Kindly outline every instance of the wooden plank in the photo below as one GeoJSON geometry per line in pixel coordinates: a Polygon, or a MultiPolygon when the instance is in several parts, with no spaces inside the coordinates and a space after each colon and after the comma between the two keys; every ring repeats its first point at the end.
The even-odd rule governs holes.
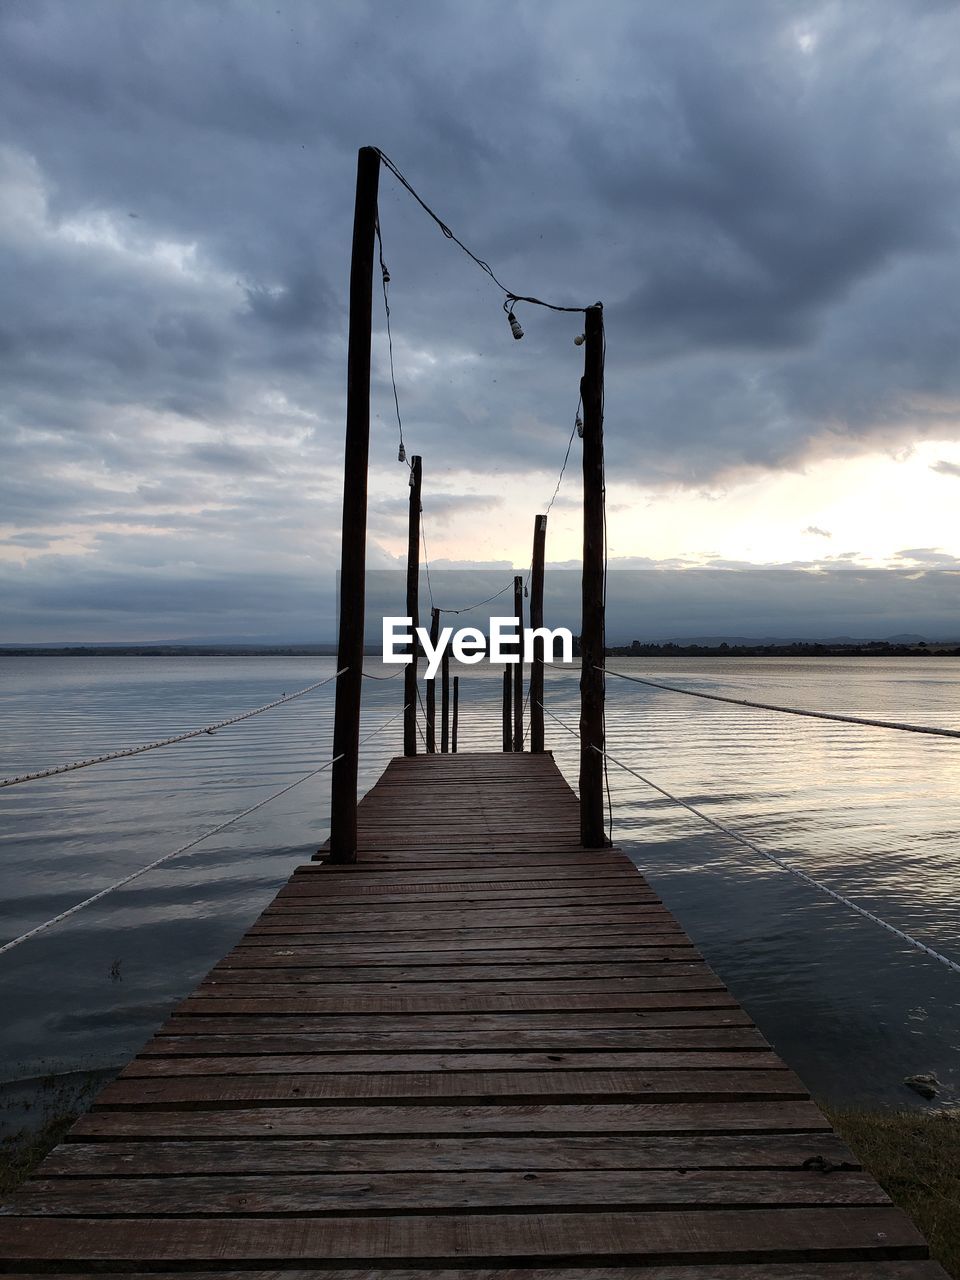
{"type": "Polygon", "coordinates": [[[736,1005],[723,1007],[589,1010],[570,1012],[500,1012],[463,1014],[361,1014],[301,1016],[294,1025],[285,1016],[224,1014],[222,1007],[210,1015],[173,1015],[158,1034],[259,1033],[349,1033],[378,1035],[393,1032],[451,1033],[459,1037],[464,1033],[521,1031],[622,1030],[647,1028],[753,1026],[748,1015],[736,1005]]]}
{"type": "Polygon", "coordinates": [[[540,1211],[559,1208],[586,1212],[599,1203],[609,1212],[697,1205],[722,1207],[883,1205],[891,1203],[872,1178],[862,1172],[844,1171],[825,1179],[823,1174],[806,1171],[708,1171],[691,1173],[660,1169],[654,1172],[623,1170],[583,1171],[408,1173],[366,1173],[352,1177],[339,1173],[151,1178],[40,1178],[28,1183],[4,1212],[27,1215],[124,1217],[337,1214],[352,1210],[366,1213],[483,1210],[540,1211]]]}
{"type": "Polygon", "coordinates": [[[275,1137],[401,1134],[412,1137],[431,1135],[501,1134],[654,1133],[789,1132],[830,1130],[820,1110],[809,1100],[744,1102],[733,1100],[719,1106],[713,1103],[624,1103],[565,1105],[464,1105],[285,1106],[239,1107],[224,1110],[186,1109],[122,1111],[94,1110],[81,1117],[70,1131],[70,1140],[101,1140],[109,1138],[162,1138],[275,1137]]]}
{"type": "MultiPolygon", "coordinates": [[[[723,984],[704,964],[667,965],[665,974],[660,968],[648,973],[601,977],[522,978],[506,975],[462,981],[449,979],[442,984],[443,992],[449,996],[470,1000],[490,994],[549,996],[555,992],[574,993],[616,992],[697,991],[722,989],[723,984]]],[[[311,977],[296,971],[285,980],[277,973],[275,981],[255,981],[255,990],[251,990],[251,984],[239,982],[230,977],[210,977],[197,988],[197,996],[242,999],[255,994],[262,998],[308,999],[345,996],[350,998],[377,997],[393,992],[423,993],[437,986],[436,982],[422,982],[409,977],[404,981],[391,980],[331,982],[323,976],[311,977]]]]}
{"type": "Polygon", "coordinates": [[[618,1213],[492,1214],[325,1218],[142,1218],[114,1220],[45,1218],[0,1219],[0,1260],[47,1261],[262,1263],[273,1261],[408,1260],[429,1264],[464,1261],[489,1262],[585,1261],[710,1262],[720,1254],[739,1261],[847,1260],[855,1251],[882,1259],[923,1257],[927,1245],[903,1213],[887,1208],[848,1207],[841,1210],[812,1208],[618,1213]]]}
{"type": "Polygon", "coordinates": [[[385,1055],[431,1050],[444,1055],[470,1053],[492,1059],[502,1050],[516,1061],[526,1051],[578,1057],[625,1050],[637,1059],[642,1051],[656,1050],[658,1057],[688,1050],[699,1055],[753,1049],[770,1052],[759,1032],[754,1027],[688,1027],[656,1029],[587,1029],[567,1027],[553,1030],[476,1030],[469,1032],[430,1030],[345,1032],[313,1032],[298,1030],[260,1034],[248,1026],[249,1020],[226,1020],[240,1024],[231,1033],[162,1034],[151,1039],[131,1066],[143,1063],[153,1056],[160,1056],[172,1063],[178,1055],[201,1060],[201,1055],[243,1055],[310,1054],[315,1062],[327,1054],[334,1056],[352,1055],[374,1065],[385,1055]]]}
{"type": "Polygon", "coordinates": [[[343,943],[349,942],[351,956],[376,951],[393,955],[413,948],[436,951],[487,950],[496,951],[530,947],[568,952],[577,948],[605,946],[618,948],[680,946],[688,940],[678,926],[661,926],[655,931],[624,929],[612,925],[605,928],[529,928],[522,931],[489,929],[441,929],[329,934],[300,930],[285,933],[249,932],[244,936],[244,948],[263,946],[280,949],[306,947],[344,954],[343,943]]]}
{"type": "MultiPolygon", "coordinates": [[[[517,1269],[511,1267],[447,1269],[396,1267],[328,1268],[306,1271],[285,1267],[281,1270],[243,1269],[244,1280],[422,1280],[427,1273],[434,1280],[949,1280],[947,1274],[938,1264],[928,1261],[893,1262],[873,1260],[869,1262],[792,1263],[726,1264],[638,1267],[605,1264],[602,1268],[553,1266],[517,1269]]],[[[185,1271],[118,1272],[110,1268],[114,1280],[183,1280],[185,1271]]],[[[66,1280],[102,1280],[103,1271],[59,1273],[66,1280]]],[[[224,1280],[224,1272],[197,1270],[191,1266],[189,1273],[195,1280],[224,1280]]],[[[27,1273],[7,1273],[8,1280],[28,1280],[27,1273]]]]}
{"type": "Polygon", "coordinates": [[[331,953],[311,954],[311,949],[238,949],[211,970],[211,976],[227,976],[233,981],[258,981],[265,969],[275,974],[312,973],[329,975],[329,980],[343,981],[358,980],[445,980],[448,976],[464,981],[491,975],[537,977],[615,976],[648,971],[652,965],[657,971],[670,972],[670,966],[701,959],[692,949],[677,946],[672,948],[651,948],[609,952],[599,948],[585,951],[586,958],[577,959],[569,954],[556,952],[434,953],[365,956],[347,969],[331,953]]]}
{"type": "Polygon", "coordinates": [[[809,1159],[859,1169],[859,1162],[833,1132],[825,1131],[759,1133],[734,1131],[724,1134],[646,1134],[514,1135],[433,1137],[279,1138],[173,1141],[152,1141],[66,1142],[56,1147],[42,1166],[48,1177],[206,1175],[241,1173],[336,1173],[430,1171],[453,1173],[470,1171],[611,1170],[800,1170],[809,1159]]]}
{"type": "Polygon", "coordinates": [[[530,994],[512,995],[507,991],[495,994],[473,994],[465,983],[465,993],[461,995],[425,990],[421,992],[406,990],[387,995],[304,997],[287,999],[270,996],[263,998],[188,997],[178,1008],[180,1016],[228,1013],[287,1015],[297,1017],[329,1013],[479,1013],[499,1010],[517,1012],[619,1009],[702,1008],[733,1007],[736,1003],[724,989],[657,992],[610,992],[568,993],[561,990],[541,995],[530,994]]]}
{"type": "Polygon", "coordinates": [[[464,1105],[480,1105],[484,1099],[527,1105],[541,1099],[601,1103],[626,1097],[652,1103],[666,1103],[694,1098],[701,1102],[724,1101],[732,1097],[745,1100],[769,1098],[786,1099],[805,1097],[805,1090],[793,1074],[785,1069],[725,1071],[721,1069],[653,1071],[577,1070],[392,1072],[268,1074],[120,1079],[105,1086],[96,1099],[97,1108],[143,1107],[198,1103],[208,1106],[270,1102],[325,1103],[339,1101],[455,1100],[464,1105]]]}
{"type": "Polygon", "coordinates": [[[249,1074],[292,1075],[331,1072],[396,1072],[498,1071],[629,1070],[786,1070],[785,1064],[768,1048],[753,1051],[657,1050],[646,1052],[616,1052],[464,1053],[460,1052],[438,1053],[419,1052],[398,1054],[360,1052],[269,1053],[257,1050],[205,1057],[159,1057],[150,1055],[136,1058],[118,1074],[120,1079],[249,1074]]]}

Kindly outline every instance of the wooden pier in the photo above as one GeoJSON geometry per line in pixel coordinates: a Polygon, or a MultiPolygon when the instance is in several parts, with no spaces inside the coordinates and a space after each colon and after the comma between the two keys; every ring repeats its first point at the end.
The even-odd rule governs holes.
{"type": "Polygon", "coordinates": [[[250,1280],[486,1280],[945,1280],[916,1229],[857,1165],[792,1072],[778,1059],[622,851],[581,848],[579,805],[548,754],[463,754],[395,758],[359,808],[357,864],[301,866],[257,921],[95,1103],[8,1206],[0,1222],[0,1270],[8,1275],[243,1276],[250,1280]]]}

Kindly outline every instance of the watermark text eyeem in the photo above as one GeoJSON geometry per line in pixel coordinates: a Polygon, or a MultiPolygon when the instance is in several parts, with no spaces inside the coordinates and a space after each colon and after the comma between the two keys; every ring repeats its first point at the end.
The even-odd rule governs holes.
{"type": "MultiPolygon", "coordinates": [[[[441,627],[436,645],[432,643],[429,630],[421,626],[415,628],[416,637],[427,660],[426,679],[433,679],[439,670],[445,652],[449,646],[453,658],[460,663],[475,664],[488,658],[491,663],[502,664],[530,663],[534,655],[534,640],[543,640],[544,662],[573,662],[573,636],[569,628],[523,628],[521,637],[518,633],[518,619],[513,616],[491,618],[489,639],[479,628],[469,627],[459,628],[441,627]],[[559,643],[560,657],[555,657],[555,646],[559,643]]],[[[383,619],[383,663],[410,665],[413,656],[408,651],[413,643],[412,618],[386,615],[383,619]]]]}

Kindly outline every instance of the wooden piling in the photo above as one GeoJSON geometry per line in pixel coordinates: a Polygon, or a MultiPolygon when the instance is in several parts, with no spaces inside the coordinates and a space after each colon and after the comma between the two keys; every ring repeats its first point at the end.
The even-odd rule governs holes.
{"type": "Polygon", "coordinates": [[[512,733],[512,712],[511,708],[512,696],[512,679],[510,667],[506,666],[503,673],[502,731],[502,752],[512,752],[513,748],[512,733]]]}
{"type": "Polygon", "coordinates": [[[441,663],[441,753],[449,754],[450,702],[450,684],[449,651],[445,651],[441,663]]]}
{"type": "Polygon", "coordinates": [[[451,753],[456,754],[458,750],[458,732],[459,710],[459,676],[453,676],[453,698],[452,715],[451,738],[451,753]]]}
{"type": "Polygon", "coordinates": [[[513,669],[513,750],[521,753],[523,748],[523,581],[521,576],[514,576],[514,613],[517,621],[518,649],[517,661],[513,669]]]}
{"type": "Polygon", "coordinates": [[[406,587],[406,614],[410,618],[413,637],[411,663],[406,667],[404,675],[404,756],[413,756],[417,754],[417,730],[416,723],[417,701],[418,647],[415,630],[419,623],[419,560],[422,474],[422,458],[414,454],[410,461],[407,574],[406,587]]]}
{"type": "Polygon", "coordinates": [[[358,162],[351,265],[347,371],[347,396],[340,582],[340,608],[337,669],[344,671],[337,681],[333,739],[333,762],[331,774],[331,825],[329,862],[350,864],[356,860],[357,836],[357,796],[364,624],[365,564],[370,387],[372,286],[380,161],[379,151],[365,146],[358,152],[358,162]]]}
{"type": "MultiPolygon", "coordinates": [[[[426,681],[426,751],[431,754],[436,753],[436,677],[426,681]]],[[[434,607],[431,612],[431,619],[430,634],[431,648],[435,650],[439,635],[440,623],[440,612],[438,608],[434,607]]]]}
{"type": "Polygon", "coordinates": [[[580,756],[579,776],[581,840],[586,849],[606,846],[603,797],[604,701],[605,632],[604,606],[605,568],[603,429],[604,330],[602,305],[598,304],[586,310],[585,337],[585,368],[581,385],[583,406],[583,557],[582,574],[580,756]]]}
{"type": "MultiPolygon", "coordinates": [[[[534,637],[529,687],[530,752],[543,752],[545,748],[544,714],[542,704],[544,689],[544,640],[534,637]]],[[[547,524],[546,514],[535,517],[530,588],[530,625],[533,630],[544,626],[543,606],[545,543],[547,524]]]]}

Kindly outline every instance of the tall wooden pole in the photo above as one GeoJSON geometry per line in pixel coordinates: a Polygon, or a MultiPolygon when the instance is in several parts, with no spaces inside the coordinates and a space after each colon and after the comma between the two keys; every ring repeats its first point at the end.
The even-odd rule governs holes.
{"type": "Polygon", "coordinates": [[[353,863],[357,856],[357,795],[364,624],[365,558],[370,401],[371,325],[374,244],[380,163],[379,152],[365,146],[359,150],[351,265],[347,373],[347,396],[340,582],[340,610],[337,670],[346,669],[337,681],[333,741],[334,762],[331,777],[331,829],[328,860],[335,863],[353,863]]]}
{"type": "Polygon", "coordinates": [[[419,605],[418,601],[422,469],[422,458],[414,454],[411,458],[409,500],[407,577],[406,584],[406,614],[410,619],[414,637],[412,645],[412,661],[404,671],[404,756],[413,756],[417,755],[417,728],[416,724],[417,700],[418,652],[415,629],[419,624],[419,605]]]}
{"type": "Polygon", "coordinates": [[[511,707],[512,679],[510,667],[505,665],[503,676],[502,727],[502,752],[512,752],[513,748],[512,735],[512,718],[511,707]]]}
{"type": "MultiPolygon", "coordinates": [[[[530,751],[542,753],[545,748],[544,715],[542,704],[544,689],[544,642],[542,638],[534,638],[529,688],[530,751]]],[[[530,626],[534,629],[543,627],[543,606],[545,543],[547,524],[547,515],[537,515],[535,519],[531,576],[530,581],[530,626]]]]}
{"type": "Polygon", "coordinates": [[[523,583],[521,576],[514,576],[514,611],[517,621],[519,650],[517,663],[514,667],[513,702],[513,751],[522,753],[523,747],[523,583]]]}
{"type": "Polygon", "coordinates": [[[450,678],[449,651],[444,651],[441,663],[441,753],[445,754],[449,752],[450,702],[450,678]]]}
{"type": "Polygon", "coordinates": [[[459,676],[453,676],[453,694],[451,736],[451,753],[457,753],[458,749],[459,694],[459,676]]]}
{"type": "MultiPolygon", "coordinates": [[[[436,753],[436,677],[426,681],[426,749],[428,753],[436,753]]],[[[430,634],[431,648],[435,650],[439,635],[440,623],[440,610],[434,606],[431,612],[431,619],[430,634]]]]}
{"type": "Polygon", "coordinates": [[[605,846],[603,791],[604,710],[605,664],[604,573],[605,568],[603,423],[604,330],[602,306],[598,304],[586,310],[585,335],[585,368],[581,385],[583,405],[583,565],[582,574],[580,756],[579,780],[581,831],[581,844],[588,849],[605,846]]]}

